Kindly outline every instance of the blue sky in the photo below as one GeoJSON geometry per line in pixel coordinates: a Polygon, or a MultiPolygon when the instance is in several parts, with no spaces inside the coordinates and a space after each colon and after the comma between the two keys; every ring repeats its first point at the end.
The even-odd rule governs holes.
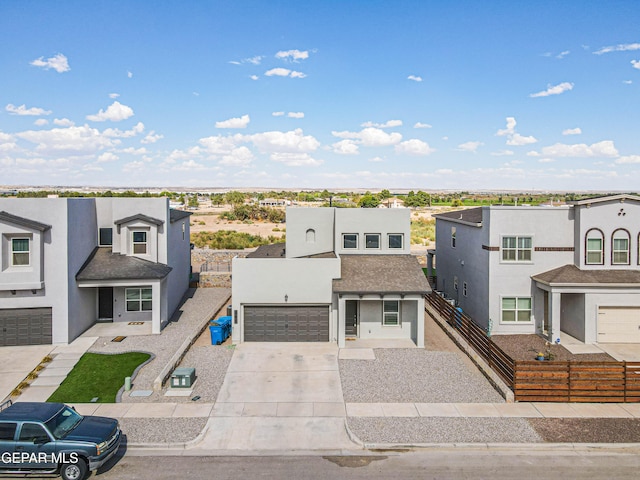
{"type": "Polygon", "coordinates": [[[0,185],[43,185],[413,189],[638,190],[640,163],[640,7],[637,1],[358,1],[48,1],[0,1],[0,185]]]}

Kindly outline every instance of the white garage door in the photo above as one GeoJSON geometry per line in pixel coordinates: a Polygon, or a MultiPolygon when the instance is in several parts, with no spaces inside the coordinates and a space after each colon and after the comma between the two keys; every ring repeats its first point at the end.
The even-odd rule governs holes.
{"type": "Polygon", "coordinates": [[[640,307],[599,307],[598,314],[598,343],[640,343],[640,307]]]}

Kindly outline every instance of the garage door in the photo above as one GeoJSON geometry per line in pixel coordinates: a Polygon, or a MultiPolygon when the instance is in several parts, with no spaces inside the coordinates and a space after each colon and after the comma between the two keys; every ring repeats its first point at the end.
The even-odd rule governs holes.
{"type": "Polygon", "coordinates": [[[598,342],[603,343],[640,343],[640,307],[599,307],[598,316],[598,342]]]}
{"type": "Polygon", "coordinates": [[[244,341],[273,342],[329,342],[329,308],[325,306],[291,306],[283,307],[245,306],[244,311],[244,341]]]}
{"type": "Polygon", "coordinates": [[[35,308],[33,309],[0,309],[0,346],[35,345],[52,343],[52,308],[35,308]]]}

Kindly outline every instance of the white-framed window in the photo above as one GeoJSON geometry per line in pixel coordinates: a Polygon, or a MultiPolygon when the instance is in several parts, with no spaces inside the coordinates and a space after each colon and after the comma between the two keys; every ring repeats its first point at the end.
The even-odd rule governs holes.
{"type": "Polygon", "coordinates": [[[531,322],[532,301],[531,297],[503,297],[502,299],[501,318],[502,322],[531,322]]]}
{"type": "Polygon", "coordinates": [[[451,227],[451,246],[452,248],[456,248],[456,231],[457,231],[456,227],[451,227]]]}
{"type": "Polygon", "coordinates": [[[365,234],[365,248],[368,249],[380,249],[380,234],[365,234]]]}
{"type": "Polygon", "coordinates": [[[147,231],[132,231],[133,255],[143,255],[147,254],[148,249],[147,242],[147,231]]]}
{"type": "Polygon", "coordinates": [[[400,305],[399,307],[400,302],[396,300],[383,300],[383,326],[396,326],[400,325],[400,305]]]}
{"type": "Polygon", "coordinates": [[[30,238],[11,238],[11,266],[30,266],[30,238]]]}
{"type": "Polygon", "coordinates": [[[603,234],[600,230],[592,229],[586,233],[586,246],[585,263],[589,265],[602,265],[604,262],[604,257],[603,253],[604,249],[604,241],[603,234]]]}
{"type": "Polygon", "coordinates": [[[388,248],[391,249],[402,249],[403,247],[403,234],[388,234],[388,248]]]}
{"type": "Polygon", "coordinates": [[[612,238],[612,264],[617,265],[630,265],[630,248],[629,233],[623,229],[619,229],[614,232],[612,238]]]}
{"type": "Polygon", "coordinates": [[[506,236],[502,238],[502,261],[509,262],[530,262],[532,258],[532,237],[528,236],[506,236]]]}
{"type": "Polygon", "coordinates": [[[342,235],[343,245],[343,249],[357,249],[358,247],[358,234],[344,234],[342,235]]]}
{"type": "Polygon", "coordinates": [[[152,288],[126,288],[125,292],[126,308],[126,312],[145,311],[152,311],[152,288]]]}
{"type": "Polygon", "coordinates": [[[463,296],[466,297],[467,297],[467,293],[468,291],[467,286],[467,282],[463,282],[463,296]]]}

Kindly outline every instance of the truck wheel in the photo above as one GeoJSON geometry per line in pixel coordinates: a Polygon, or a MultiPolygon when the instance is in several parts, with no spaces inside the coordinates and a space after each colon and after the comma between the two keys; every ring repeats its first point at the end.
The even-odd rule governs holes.
{"type": "Polygon", "coordinates": [[[61,466],[60,474],[63,480],[84,480],[87,474],[88,468],[86,463],[83,459],[79,458],[76,463],[66,463],[61,466]]]}

